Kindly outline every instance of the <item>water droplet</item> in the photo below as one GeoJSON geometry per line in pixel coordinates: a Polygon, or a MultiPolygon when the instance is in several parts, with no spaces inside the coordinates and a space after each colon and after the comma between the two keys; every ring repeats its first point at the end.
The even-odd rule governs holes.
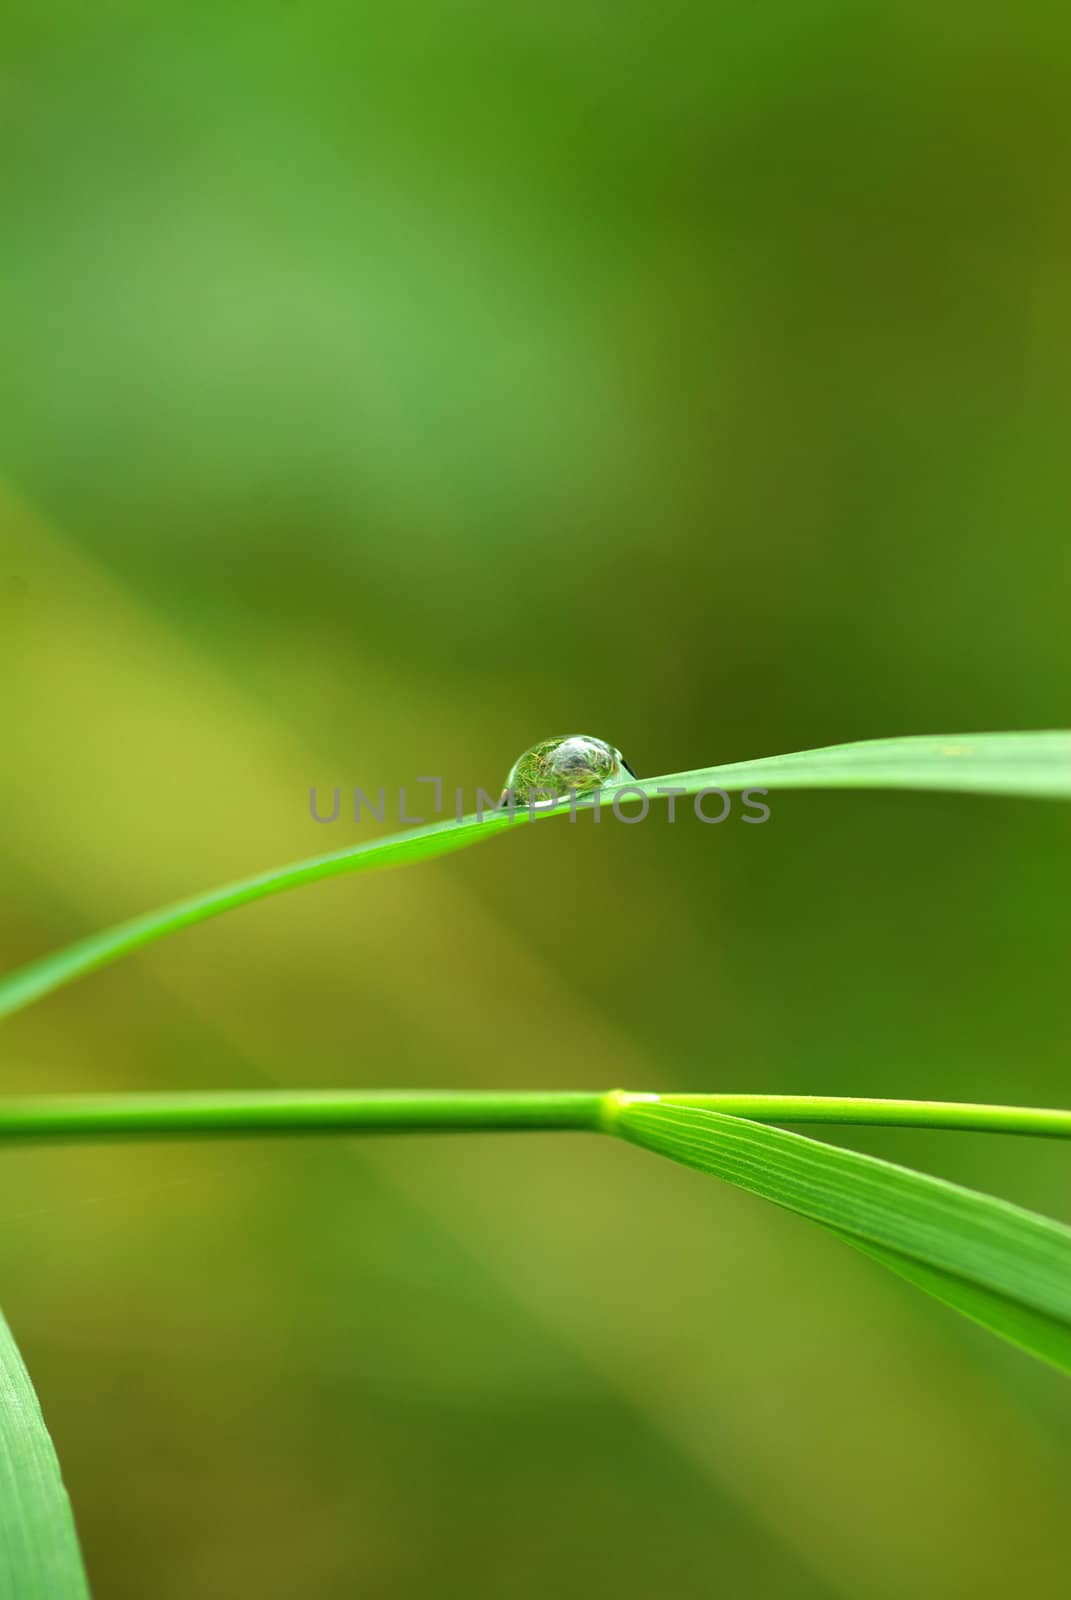
{"type": "Polygon", "coordinates": [[[551,796],[567,797],[573,790],[583,794],[608,783],[617,783],[635,775],[618,750],[603,740],[585,734],[544,739],[525,751],[514,764],[507,778],[502,798],[504,804],[512,792],[516,802],[547,800],[551,796]]]}

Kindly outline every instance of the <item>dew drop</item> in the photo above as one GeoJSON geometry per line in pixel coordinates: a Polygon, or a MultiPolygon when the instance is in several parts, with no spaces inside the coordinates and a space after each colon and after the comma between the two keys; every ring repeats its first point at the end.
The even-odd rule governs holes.
{"type": "Polygon", "coordinates": [[[619,751],[607,742],[586,734],[544,739],[524,752],[513,765],[506,780],[502,803],[512,794],[516,803],[567,796],[573,791],[583,793],[636,776],[619,751]]]}

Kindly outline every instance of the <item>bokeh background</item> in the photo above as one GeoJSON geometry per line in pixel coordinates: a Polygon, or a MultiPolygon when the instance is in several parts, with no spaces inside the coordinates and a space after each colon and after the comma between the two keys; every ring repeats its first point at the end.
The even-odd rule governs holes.
{"type": "MultiPolygon", "coordinates": [[[[586,731],[614,740],[643,775],[868,736],[1068,725],[1069,666],[1068,293],[1071,24],[1052,5],[791,0],[753,6],[400,0],[396,5],[10,0],[2,77],[0,625],[3,683],[0,958],[8,967],[173,896],[366,836],[377,826],[311,821],[309,786],[499,785],[518,751],[551,732],[586,731]]],[[[59,1444],[98,1600],[648,1596],[900,1600],[1066,1594],[1071,1392],[1063,1382],[793,1217],[640,1152],[576,1135],[9,1150],[0,1166],[0,1292],[59,1444]]],[[[7,1092],[278,1085],[635,1087],[912,1095],[1068,1103],[1068,815],[1056,805],[964,797],[799,794],[775,797],[769,825],[548,826],[408,871],[321,884],[192,930],[46,1001],[5,1027],[1,1079],[7,1092]]],[[[863,1132],[855,1144],[1071,1218],[1068,1151],[1012,1138],[863,1132]]]]}

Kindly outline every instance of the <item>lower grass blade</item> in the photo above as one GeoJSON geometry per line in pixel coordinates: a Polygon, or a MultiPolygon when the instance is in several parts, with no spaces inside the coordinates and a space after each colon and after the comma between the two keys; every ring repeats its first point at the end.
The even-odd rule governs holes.
{"type": "MultiPolygon", "coordinates": [[[[1071,1373],[1071,1228],[990,1196],[769,1125],[773,1120],[958,1129],[1071,1139],[1071,1112],[1061,1109],[963,1103],[734,1094],[662,1095],[610,1091],[439,1091],[308,1090],[187,1092],[174,1094],[0,1097],[0,1143],[64,1140],[351,1133],[375,1134],[554,1131],[609,1133],[722,1178],[810,1218],[935,1297],[1038,1357],[1071,1373]]],[[[8,1340],[10,1358],[30,1393],[21,1364],[8,1340]]]]}
{"type": "Polygon", "coordinates": [[[941,1302],[1027,1352],[1071,1375],[1071,1326],[970,1282],[837,1230],[832,1230],[843,1240],[941,1302]]]}
{"type": "Polygon", "coordinates": [[[90,1600],[69,1500],[61,1478],[57,1457],[27,1371],[5,1321],[0,1315],[0,1595],[15,1600],[90,1600]]]}
{"type": "Polygon", "coordinates": [[[865,1155],[832,1146],[802,1135],[700,1107],[662,1102],[658,1097],[621,1094],[606,1121],[614,1132],[640,1146],[713,1175],[818,1222],[929,1293],[1040,1358],[1071,1372],[1071,1228],[999,1199],[865,1155]]]}

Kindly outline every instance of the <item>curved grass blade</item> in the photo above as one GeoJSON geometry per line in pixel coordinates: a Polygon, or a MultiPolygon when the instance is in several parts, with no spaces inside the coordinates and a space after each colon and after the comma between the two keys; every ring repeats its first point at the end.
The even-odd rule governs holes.
{"type": "MultiPolygon", "coordinates": [[[[429,825],[275,869],[173,903],[90,936],[0,978],[0,1018],[21,1009],[45,995],[164,936],[259,899],[326,878],[436,857],[475,843],[511,826],[509,815],[495,813],[484,818],[429,825]]],[[[525,819],[526,813],[517,813],[516,823],[525,819]]]]}
{"type": "Polygon", "coordinates": [[[613,1132],[649,1150],[712,1174],[818,1222],[933,1295],[1040,1358],[1071,1372],[1071,1228],[999,1199],[873,1157],[831,1146],[797,1133],[697,1107],[662,1102],[658,1097],[621,1094],[607,1120],[613,1132]]]}
{"type": "Polygon", "coordinates": [[[1071,799],[1071,731],[1052,731],[912,736],[864,741],[777,756],[653,780],[656,785],[685,780],[690,794],[707,785],[731,788],[766,785],[772,789],[811,788],[877,788],[979,793],[1071,799]]]}
{"type": "Polygon", "coordinates": [[[23,1600],[90,1600],[69,1500],[61,1478],[58,1461],[35,1392],[6,1322],[0,1315],[0,1594],[23,1600]]]}
{"type": "MultiPolygon", "coordinates": [[[[581,810],[642,797],[657,801],[670,791],[691,796],[708,789],[894,788],[1071,799],[1071,731],[928,736],[867,741],[655,777],[606,788],[576,804],[581,810]]],[[[331,876],[402,864],[450,853],[530,820],[545,820],[571,814],[568,801],[555,806],[487,814],[432,824],[275,869],[194,896],[93,935],[0,979],[0,1017],[10,1014],[71,981],[171,933],[255,900],[331,876]]]]}

